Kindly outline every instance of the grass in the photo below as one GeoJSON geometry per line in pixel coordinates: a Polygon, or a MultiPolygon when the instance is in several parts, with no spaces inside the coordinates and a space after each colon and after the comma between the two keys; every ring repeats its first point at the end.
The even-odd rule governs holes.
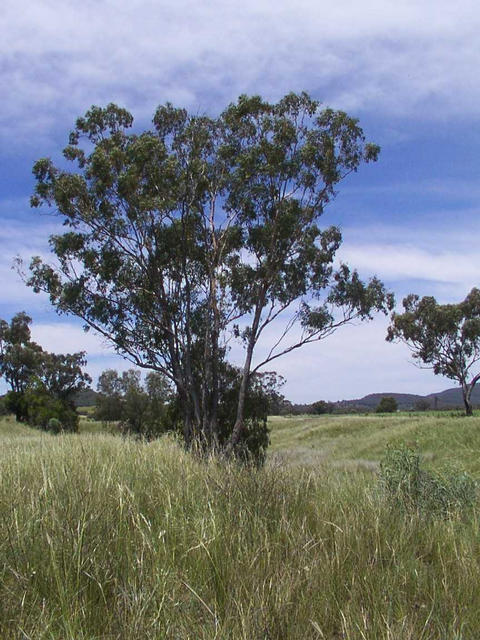
{"type": "Polygon", "coordinates": [[[375,415],[275,417],[270,418],[271,434],[271,452],[290,462],[313,466],[324,460],[339,466],[352,467],[376,468],[388,445],[396,446],[406,443],[417,446],[424,457],[428,466],[440,467],[453,465],[480,478],[480,417],[466,418],[460,415],[440,413],[418,414],[375,415]]]}
{"type": "Polygon", "coordinates": [[[429,464],[456,462],[478,476],[478,420],[420,418],[411,424],[401,416],[386,417],[327,417],[272,420],[272,448],[275,454],[264,470],[246,470],[231,464],[196,461],[169,438],[147,444],[102,433],[52,436],[2,420],[0,462],[0,638],[43,640],[129,640],[133,638],[182,640],[389,639],[393,640],[474,639],[480,637],[479,544],[480,530],[478,513],[446,519],[425,519],[419,512],[405,513],[391,508],[379,491],[376,475],[359,461],[377,462],[385,442],[415,438],[423,451],[432,453],[429,464]],[[317,455],[316,466],[306,457],[305,449],[317,455]]]}

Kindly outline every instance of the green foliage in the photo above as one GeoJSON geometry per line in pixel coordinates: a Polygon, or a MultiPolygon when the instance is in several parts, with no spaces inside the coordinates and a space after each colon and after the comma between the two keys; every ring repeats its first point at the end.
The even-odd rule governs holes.
{"type": "Polygon", "coordinates": [[[15,413],[17,420],[25,420],[24,405],[20,398],[34,377],[38,376],[42,363],[43,351],[41,347],[31,340],[30,328],[31,318],[23,311],[13,316],[9,325],[5,320],[0,320],[0,374],[11,388],[13,394],[8,401],[10,410],[15,413]]]}
{"type": "MultiPolygon", "coordinates": [[[[284,379],[269,371],[267,375],[252,376],[246,399],[244,425],[235,454],[236,458],[241,461],[255,464],[260,466],[265,462],[267,449],[270,441],[267,421],[272,399],[279,397],[278,389],[284,379]]],[[[241,374],[240,369],[227,365],[221,378],[221,387],[219,403],[219,442],[220,448],[227,442],[236,418],[238,392],[241,382],[241,374]]]]}
{"type": "Polygon", "coordinates": [[[387,397],[382,397],[376,409],[376,413],[393,413],[397,411],[398,407],[396,400],[390,396],[385,396],[387,397]]]}
{"type": "Polygon", "coordinates": [[[52,433],[59,433],[62,429],[62,425],[60,421],[56,418],[50,418],[48,421],[47,426],[47,430],[52,433]]]}
{"type": "Polygon", "coordinates": [[[324,401],[320,400],[321,401],[314,402],[311,406],[311,411],[313,414],[320,415],[334,412],[333,411],[335,406],[334,403],[324,401]]]}
{"type": "Polygon", "coordinates": [[[417,295],[412,294],[403,299],[404,314],[392,313],[392,322],[387,334],[387,341],[401,340],[411,349],[414,358],[433,369],[434,374],[443,375],[458,382],[462,388],[463,398],[467,415],[472,416],[471,394],[480,374],[473,371],[480,358],[480,290],[474,287],[464,300],[457,304],[439,305],[434,297],[426,296],[420,299],[417,295]]]}
{"type": "MultiPolygon", "coordinates": [[[[53,420],[53,425],[59,423],[63,431],[74,432],[78,432],[79,417],[73,405],[59,398],[54,396],[40,386],[27,389],[22,400],[25,406],[26,422],[31,425],[49,431],[51,420],[53,420]]],[[[55,427],[52,431],[56,432],[55,427]]]]}
{"type": "Polygon", "coordinates": [[[396,448],[391,447],[387,449],[385,456],[380,465],[380,483],[388,499],[393,504],[409,511],[418,510],[427,515],[438,515],[445,517],[471,508],[477,503],[477,484],[467,473],[460,473],[440,474],[424,470],[421,466],[421,458],[419,453],[410,447],[404,445],[396,448]]]}
{"type": "Polygon", "coordinates": [[[116,370],[110,369],[105,371],[100,375],[97,387],[98,391],[94,416],[98,420],[104,423],[113,422],[118,422],[121,431],[126,434],[130,434],[149,439],[159,436],[173,426],[168,421],[167,407],[171,394],[170,386],[162,374],[155,372],[149,372],[143,385],[140,372],[133,369],[123,372],[121,377],[116,370]]]}
{"type": "Polygon", "coordinates": [[[17,420],[48,430],[49,419],[60,420],[63,429],[70,431],[78,431],[78,419],[74,406],[74,395],[92,380],[81,368],[86,365],[85,353],[63,354],[48,353],[30,339],[30,317],[23,312],[14,315],[9,325],[0,319],[0,374],[12,388],[5,400],[7,409],[15,414],[17,420]]]}
{"type": "Polygon", "coordinates": [[[425,398],[421,398],[416,401],[414,405],[414,409],[417,411],[428,411],[431,407],[431,401],[425,398]]]}
{"type": "Polygon", "coordinates": [[[251,378],[263,366],[291,350],[324,338],[346,322],[369,319],[374,312],[392,309],[393,300],[377,277],[365,282],[344,264],[335,270],[335,256],[342,239],[338,227],[318,228],[325,206],[335,197],[337,184],[362,164],[376,160],[380,148],[367,142],[357,120],[340,111],[323,108],[306,94],[288,94],[275,104],[243,95],[216,118],[193,115],[168,103],[157,108],[151,131],[132,133],[133,116],[112,103],[105,108],[93,107],[77,123],[63,154],[73,169],[58,168],[46,157],[34,165],[36,185],[32,206],[52,206],[61,216],[68,230],[49,239],[58,269],[38,257],[32,259],[30,284],[35,291],[46,291],[58,311],[80,316],[86,325],[99,329],[115,349],[143,368],[161,373],[175,386],[186,444],[199,438],[213,448],[224,438],[220,421],[221,371],[226,362],[228,343],[234,338],[246,348],[237,395],[235,417],[224,449],[239,447],[245,425],[246,394],[252,389],[251,378]],[[261,336],[272,322],[279,322],[285,317],[285,332],[264,359],[252,368],[253,354],[261,336]],[[296,323],[303,331],[290,331],[296,323]]]}

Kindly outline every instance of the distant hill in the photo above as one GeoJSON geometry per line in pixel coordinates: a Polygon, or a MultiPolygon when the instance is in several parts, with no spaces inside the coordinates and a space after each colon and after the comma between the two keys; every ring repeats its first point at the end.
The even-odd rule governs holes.
{"type": "Polygon", "coordinates": [[[87,388],[77,393],[74,400],[75,406],[80,407],[94,406],[96,403],[97,392],[90,388],[87,388]]]}
{"type": "MultiPolygon", "coordinates": [[[[452,388],[441,392],[428,395],[426,398],[432,398],[432,400],[436,397],[438,400],[438,407],[449,406],[463,406],[462,393],[460,388],[452,388]]],[[[480,386],[475,386],[471,397],[474,405],[480,405],[480,386]]]]}
{"type": "MultiPolygon", "coordinates": [[[[426,395],[406,394],[391,392],[377,393],[369,394],[361,398],[352,400],[343,400],[336,403],[337,406],[354,407],[369,409],[375,409],[382,397],[393,397],[397,402],[399,409],[413,409],[417,401],[425,399],[431,402],[431,408],[446,408],[463,407],[462,393],[460,388],[451,388],[440,392],[426,395]]],[[[472,401],[474,405],[480,405],[480,386],[476,386],[472,394],[472,401]]]]}
{"type": "MultiPolygon", "coordinates": [[[[361,398],[347,401],[343,400],[335,404],[338,406],[357,407],[371,410],[376,408],[380,401],[384,397],[392,397],[396,400],[397,404],[400,409],[412,409],[417,401],[424,399],[424,396],[412,394],[389,392],[385,392],[383,393],[377,393],[369,394],[361,398]]],[[[432,407],[433,405],[433,399],[432,401],[432,407]]]]}

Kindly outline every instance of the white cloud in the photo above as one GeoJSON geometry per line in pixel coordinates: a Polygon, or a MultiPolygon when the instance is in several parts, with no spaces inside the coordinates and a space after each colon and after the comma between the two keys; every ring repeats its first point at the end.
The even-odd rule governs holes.
{"type": "Polygon", "coordinates": [[[89,357],[108,356],[112,356],[112,350],[102,338],[91,331],[86,332],[77,324],[60,321],[56,323],[33,323],[31,327],[32,339],[43,347],[46,351],[57,353],[71,353],[81,351],[86,351],[89,357]]]}
{"type": "Polygon", "coordinates": [[[388,320],[379,315],[373,322],[361,324],[345,326],[323,341],[297,350],[271,363],[270,368],[285,376],[288,381],[283,391],[287,398],[296,402],[311,402],[321,399],[335,401],[343,399],[359,398],[370,393],[411,393],[423,395],[454,386],[453,382],[440,376],[436,376],[430,371],[413,366],[411,355],[407,347],[401,344],[392,344],[385,341],[388,320]]]}
{"type": "Polygon", "coordinates": [[[400,295],[410,292],[426,295],[435,295],[441,303],[457,302],[465,297],[472,287],[480,285],[480,264],[478,260],[478,249],[479,225],[473,220],[467,225],[457,223],[455,218],[442,226],[435,224],[429,225],[424,219],[421,227],[377,225],[356,228],[350,227],[343,230],[344,242],[338,254],[340,259],[358,270],[362,277],[366,278],[374,274],[391,286],[400,295]]]}
{"type": "Polygon", "coordinates": [[[126,104],[141,118],[148,119],[155,105],[168,99],[201,111],[221,106],[242,92],[258,92],[274,98],[289,90],[306,88],[326,100],[344,108],[419,114],[429,118],[450,114],[469,114],[476,117],[480,88],[474,75],[480,59],[477,35],[480,19],[477,2],[463,0],[454,5],[444,0],[421,2],[373,0],[361,3],[351,0],[330,3],[257,0],[241,2],[213,0],[207,3],[136,0],[125,4],[111,1],[78,3],[55,0],[24,0],[20,10],[17,2],[6,0],[2,8],[0,54],[2,69],[0,88],[3,97],[0,131],[4,138],[13,141],[20,135],[23,142],[32,132],[55,130],[60,120],[66,127],[91,104],[113,100],[126,104]]]}
{"type": "Polygon", "coordinates": [[[480,265],[477,260],[478,252],[463,253],[443,250],[433,251],[427,251],[417,247],[405,245],[371,243],[364,245],[343,247],[342,256],[346,262],[357,268],[363,273],[376,273],[382,278],[388,280],[427,280],[435,282],[444,282],[458,285],[459,289],[469,289],[480,283],[480,265]]]}

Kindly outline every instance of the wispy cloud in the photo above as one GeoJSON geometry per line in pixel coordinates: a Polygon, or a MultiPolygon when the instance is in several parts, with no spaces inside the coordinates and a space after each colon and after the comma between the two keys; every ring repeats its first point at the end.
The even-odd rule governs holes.
{"type": "Polygon", "coordinates": [[[454,219],[443,226],[424,224],[423,228],[381,224],[357,228],[347,228],[343,230],[344,242],[339,253],[341,260],[354,267],[365,277],[375,274],[395,288],[400,295],[409,292],[414,292],[423,295],[436,295],[441,303],[455,302],[465,297],[472,287],[480,285],[480,264],[478,260],[478,247],[479,225],[473,220],[468,226],[460,225],[454,219]]]}

